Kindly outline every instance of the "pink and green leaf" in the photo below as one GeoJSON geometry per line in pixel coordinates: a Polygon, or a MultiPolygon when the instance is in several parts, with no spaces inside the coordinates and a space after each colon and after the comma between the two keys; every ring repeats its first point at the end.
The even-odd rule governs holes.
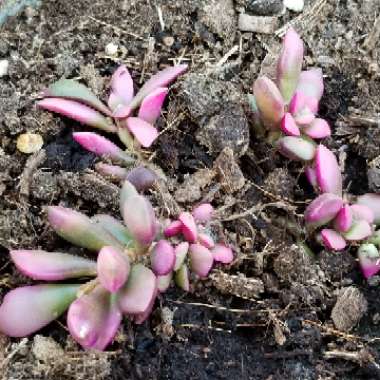
{"type": "Polygon", "coordinates": [[[169,274],[174,268],[176,257],[175,252],[173,247],[170,243],[165,240],[159,240],[151,252],[150,258],[151,262],[151,267],[154,273],[159,276],[163,276],[169,274]]]}
{"type": "Polygon", "coordinates": [[[153,125],[156,121],[160,115],[163,104],[168,93],[168,88],[157,88],[152,92],[144,98],[139,108],[138,117],[148,123],[153,125]]]}
{"type": "Polygon", "coordinates": [[[202,245],[197,243],[198,244],[191,244],[189,250],[190,266],[193,272],[195,272],[198,276],[202,277],[206,277],[210,271],[213,265],[214,260],[213,255],[207,248],[202,245]]]}

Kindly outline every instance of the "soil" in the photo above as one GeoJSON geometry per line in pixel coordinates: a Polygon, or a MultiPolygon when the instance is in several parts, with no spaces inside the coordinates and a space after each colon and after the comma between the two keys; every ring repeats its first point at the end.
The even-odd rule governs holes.
{"type": "Polygon", "coordinates": [[[109,77],[121,61],[128,66],[138,86],[159,69],[176,62],[188,62],[192,68],[172,89],[165,113],[158,125],[163,132],[152,150],[151,160],[162,169],[167,179],[161,190],[148,193],[159,216],[167,217],[167,210],[190,209],[192,204],[201,200],[210,200],[219,212],[215,231],[235,248],[236,260],[228,267],[216,268],[208,280],[195,282],[188,295],[172,287],[157,303],[152,317],[140,327],[126,321],[112,346],[104,353],[84,353],[69,336],[62,320],[53,323],[34,336],[19,340],[0,336],[0,366],[3,379],[267,379],[380,379],[380,303],[378,295],[379,277],[367,283],[358,271],[354,248],[338,254],[326,252],[306,237],[302,227],[302,213],[313,192],[306,182],[300,165],[283,159],[255,132],[245,95],[260,72],[267,72],[280,43],[279,34],[243,33],[238,30],[238,16],[240,12],[276,17],[280,28],[291,21],[306,43],[305,66],[321,66],[324,72],[325,90],[320,112],[333,126],[333,138],[325,142],[339,157],[344,170],[344,182],[348,193],[357,194],[379,190],[380,160],[380,59],[380,2],[372,0],[306,0],[303,12],[278,14],[280,1],[244,0],[160,0],[88,1],[45,0],[36,8],[25,8],[0,25],[0,59],[9,60],[9,71],[0,81],[0,299],[10,289],[28,282],[9,262],[7,250],[11,248],[42,248],[46,250],[74,250],[56,236],[46,223],[44,205],[61,204],[92,214],[106,212],[117,215],[117,185],[98,176],[93,170],[96,158],[71,141],[70,134],[79,127],[71,121],[36,109],[35,100],[40,90],[60,77],[82,79],[104,100],[109,77]],[[16,138],[22,132],[40,133],[44,140],[43,152],[28,156],[16,150],[16,138]],[[107,56],[104,49],[111,41],[118,46],[117,56],[107,56]],[[306,240],[315,254],[311,254],[293,243],[306,240]]]}

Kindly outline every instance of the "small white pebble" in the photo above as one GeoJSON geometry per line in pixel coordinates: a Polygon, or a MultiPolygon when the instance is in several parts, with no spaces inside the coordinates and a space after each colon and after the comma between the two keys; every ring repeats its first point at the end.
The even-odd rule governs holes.
{"type": "Polygon", "coordinates": [[[304,0],[284,0],[284,6],[288,9],[295,12],[302,12],[302,11],[304,7],[304,0]]]}
{"type": "Polygon", "coordinates": [[[105,47],[105,53],[110,56],[113,56],[117,54],[118,49],[118,45],[115,44],[111,42],[112,43],[108,43],[105,47]]]}
{"type": "Polygon", "coordinates": [[[43,140],[41,135],[32,133],[25,133],[20,135],[19,135],[17,139],[17,149],[23,153],[29,154],[34,153],[38,151],[42,148],[43,144],[43,140]]]}
{"type": "Polygon", "coordinates": [[[7,75],[9,66],[9,61],[7,60],[0,60],[0,77],[2,77],[6,75],[7,75]]]}

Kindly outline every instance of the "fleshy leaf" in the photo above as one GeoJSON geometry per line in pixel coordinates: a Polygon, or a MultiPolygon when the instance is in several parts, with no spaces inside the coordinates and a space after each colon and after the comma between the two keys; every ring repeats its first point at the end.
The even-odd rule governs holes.
{"type": "Polygon", "coordinates": [[[109,116],[112,114],[106,105],[102,103],[90,89],[81,83],[75,80],[71,79],[61,79],[51,85],[42,93],[44,97],[63,98],[74,100],[78,102],[83,103],[109,116]]]}
{"type": "Polygon", "coordinates": [[[176,246],[175,249],[175,257],[176,257],[175,261],[174,270],[177,271],[182,266],[186,259],[189,248],[189,243],[187,242],[182,242],[176,246]]]}
{"type": "Polygon", "coordinates": [[[351,210],[354,220],[362,220],[360,219],[367,221],[371,226],[374,222],[374,214],[372,210],[368,207],[364,205],[358,204],[355,204],[351,205],[351,210]]]}
{"type": "Polygon", "coordinates": [[[97,267],[98,279],[102,286],[110,292],[114,293],[120,289],[124,285],[127,280],[130,270],[130,266],[128,256],[121,251],[110,246],[106,246],[101,249],[98,256],[97,261],[97,267]]]}
{"type": "Polygon", "coordinates": [[[126,201],[130,198],[139,195],[139,194],[133,184],[126,180],[123,184],[121,189],[120,196],[119,204],[121,213],[124,208],[126,201]]]}
{"type": "Polygon", "coordinates": [[[344,238],[337,232],[335,230],[329,229],[324,229],[321,231],[321,235],[324,246],[328,249],[334,250],[337,251],[343,250],[346,246],[346,242],[344,238]]]}
{"type": "Polygon", "coordinates": [[[380,194],[368,193],[357,198],[357,204],[361,205],[366,206],[373,212],[374,218],[374,223],[379,225],[380,221],[380,194]]]}
{"type": "Polygon", "coordinates": [[[52,112],[58,113],[75,120],[83,124],[109,132],[116,132],[117,130],[116,126],[109,120],[100,113],[92,108],[85,105],[72,100],[61,98],[46,98],[36,103],[38,107],[43,108],[52,112]]]}
{"type": "Polygon", "coordinates": [[[214,248],[211,251],[212,254],[215,261],[220,262],[224,264],[229,264],[233,261],[233,257],[234,258],[232,249],[222,244],[216,244],[214,248]]]}
{"type": "Polygon", "coordinates": [[[128,70],[125,65],[120,65],[117,69],[112,76],[111,81],[111,93],[108,102],[109,107],[114,111],[119,104],[128,105],[133,98],[134,92],[133,84],[133,80],[128,70]]]}
{"type": "Polygon", "coordinates": [[[303,132],[310,137],[316,139],[320,139],[325,138],[331,136],[331,129],[328,123],[324,119],[316,118],[315,118],[310,125],[307,126],[303,128],[303,132]]]}
{"type": "Polygon", "coordinates": [[[10,251],[10,255],[17,268],[25,275],[35,280],[53,281],[79,277],[94,276],[96,275],[96,263],[88,259],[69,254],[56,252],[49,252],[38,250],[15,250],[10,251]]]}
{"type": "Polygon", "coordinates": [[[319,145],[316,151],[315,160],[315,168],[319,187],[321,191],[327,193],[332,193],[341,196],[342,194],[342,178],[340,168],[335,155],[328,149],[324,145],[319,145]]]}
{"type": "Polygon", "coordinates": [[[165,240],[160,240],[154,247],[151,253],[151,265],[153,272],[157,275],[162,276],[166,275],[172,271],[174,267],[176,258],[175,254],[174,249],[170,243],[165,240]]]}
{"type": "Polygon", "coordinates": [[[103,350],[111,343],[115,336],[122,320],[122,316],[114,300],[112,295],[100,286],[97,286],[88,293],[85,293],[72,303],[69,309],[67,317],[67,324],[71,335],[83,348],[88,349],[103,350]]]}
{"type": "Polygon", "coordinates": [[[201,204],[193,209],[192,214],[194,218],[197,223],[205,223],[209,222],[212,218],[213,217],[214,209],[212,205],[208,203],[203,203],[205,204],[201,204]]]}
{"type": "Polygon", "coordinates": [[[367,242],[370,243],[374,244],[376,247],[380,247],[380,230],[376,230],[367,240],[367,242]]]}
{"type": "Polygon", "coordinates": [[[372,234],[372,229],[370,225],[367,221],[363,220],[359,220],[359,221],[354,222],[352,226],[348,231],[343,234],[346,240],[353,241],[359,241],[364,239],[368,237],[372,234]]]}
{"type": "Polygon", "coordinates": [[[213,248],[215,245],[215,243],[213,239],[209,234],[204,232],[200,232],[198,235],[198,242],[202,245],[209,249],[213,248]]]}
{"type": "Polygon", "coordinates": [[[314,188],[318,188],[318,184],[316,174],[315,168],[310,166],[309,166],[305,168],[305,174],[309,182],[314,188]]]}
{"type": "Polygon", "coordinates": [[[157,287],[152,298],[148,306],[144,312],[136,315],[131,315],[130,317],[134,322],[136,324],[141,324],[147,320],[153,309],[156,297],[157,297],[158,292],[158,288],[157,287]]]}
{"type": "Polygon", "coordinates": [[[360,266],[363,274],[366,279],[370,278],[380,271],[380,255],[378,250],[375,245],[371,244],[362,244],[358,250],[358,254],[360,266]]]}
{"type": "Polygon", "coordinates": [[[50,224],[59,236],[75,245],[94,251],[99,251],[103,246],[110,245],[117,247],[121,247],[119,243],[116,239],[100,226],[94,223],[85,215],[74,210],[58,206],[48,206],[48,219],[50,224]]]}
{"type": "Polygon", "coordinates": [[[144,191],[153,187],[154,183],[158,180],[158,176],[151,170],[142,166],[137,166],[139,167],[134,168],[129,171],[127,176],[126,178],[129,182],[133,184],[137,191],[144,191]]]}
{"type": "Polygon", "coordinates": [[[324,193],[317,197],[307,208],[305,212],[305,220],[308,224],[316,227],[324,225],[334,219],[342,207],[343,205],[343,200],[335,194],[328,193],[324,193]]]}
{"type": "Polygon", "coordinates": [[[157,290],[156,277],[151,270],[140,264],[137,264],[132,266],[127,283],[118,293],[118,302],[123,313],[130,315],[136,315],[144,313],[149,307],[156,294],[157,290]]]}
{"type": "Polygon", "coordinates": [[[144,120],[140,118],[134,117],[129,117],[126,121],[126,125],[128,129],[142,146],[146,148],[149,148],[158,136],[158,132],[156,128],[152,125],[144,120]]]}
{"type": "Polygon", "coordinates": [[[60,316],[68,307],[75,300],[79,285],[64,284],[60,285],[43,285],[29,286],[17,288],[6,294],[0,307],[0,331],[5,334],[12,337],[23,337],[33,333],[39,330],[60,316]]]}
{"type": "Polygon", "coordinates": [[[186,240],[190,243],[194,243],[197,239],[197,227],[195,223],[194,217],[188,212],[183,212],[179,215],[178,219],[182,224],[182,233],[186,240]]]}
{"type": "Polygon", "coordinates": [[[99,156],[106,157],[129,164],[135,162],[135,159],[133,158],[117,146],[112,142],[106,138],[96,133],[90,132],[74,132],[73,135],[73,139],[78,143],[85,149],[99,156]]]}
{"type": "Polygon", "coordinates": [[[316,148],[314,143],[305,139],[301,137],[286,136],[281,138],[278,142],[278,149],[283,155],[292,160],[303,161],[309,161],[313,159],[315,155],[316,148]]]}
{"type": "Polygon", "coordinates": [[[157,276],[157,287],[159,292],[162,293],[166,292],[169,287],[173,276],[173,272],[172,271],[167,274],[168,275],[157,276]]]}
{"type": "Polygon", "coordinates": [[[293,117],[290,113],[286,113],[281,121],[281,129],[286,135],[291,136],[299,136],[301,135],[300,130],[295,121],[293,117]]]}
{"type": "Polygon", "coordinates": [[[300,75],[299,80],[296,91],[302,93],[306,98],[306,103],[309,107],[312,112],[316,113],[318,110],[318,104],[322,96],[324,89],[322,70],[318,68],[314,68],[306,71],[302,71],[300,75]]]}
{"type": "Polygon", "coordinates": [[[302,67],[303,56],[304,52],[304,46],[300,37],[293,28],[289,28],[284,38],[282,51],[277,64],[277,82],[282,95],[283,95],[285,102],[289,102],[297,86],[302,67]]]}
{"type": "Polygon", "coordinates": [[[168,93],[168,88],[158,88],[152,92],[144,98],[139,108],[138,117],[143,120],[150,124],[154,124],[160,115],[162,106],[168,93]]]}
{"type": "Polygon", "coordinates": [[[340,210],[336,217],[334,221],[334,228],[339,231],[342,232],[346,232],[351,228],[353,221],[353,217],[351,209],[352,208],[348,205],[344,205],[340,210]]]}
{"type": "Polygon", "coordinates": [[[283,98],[280,92],[275,83],[268,78],[263,76],[257,79],[254,84],[253,90],[256,103],[260,113],[260,116],[265,126],[269,128],[275,128],[279,127],[281,121],[284,115],[284,111],[285,105],[283,98]]]}
{"type": "Polygon", "coordinates": [[[212,267],[214,259],[212,254],[210,250],[200,244],[191,244],[190,247],[189,252],[190,264],[191,268],[198,276],[202,277],[206,277],[210,271],[212,267]]]}
{"type": "Polygon", "coordinates": [[[182,222],[178,220],[177,220],[170,222],[168,226],[164,229],[164,233],[165,237],[172,237],[177,235],[181,233],[182,229],[182,222]]]}
{"type": "Polygon", "coordinates": [[[188,268],[186,264],[184,264],[176,271],[175,276],[175,281],[176,285],[183,289],[183,290],[188,292],[190,289],[189,272],[188,268]]]}
{"type": "Polygon", "coordinates": [[[112,165],[101,162],[97,162],[95,166],[95,170],[103,176],[107,176],[122,181],[126,179],[129,172],[126,168],[115,165],[112,165]]]}

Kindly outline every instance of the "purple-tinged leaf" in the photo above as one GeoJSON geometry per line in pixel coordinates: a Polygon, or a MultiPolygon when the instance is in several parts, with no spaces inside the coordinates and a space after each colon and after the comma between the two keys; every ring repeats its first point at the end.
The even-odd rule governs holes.
{"type": "Polygon", "coordinates": [[[297,124],[304,126],[312,123],[315,118],[314,114],[310,108],[307,103],[307,99],[301,92],[296,92],[292,98],[289,105],[289,111],[293,116],[297,124]]]}
{"type": "Polygon", "coordinates": [[[193,209],[192,214],[194,218],[197,223],[205,223],[209,222],[212,218],[213,216],[214,210],[213,206],[209,203],[203,203],[205,204],[201,204],[193,209]]]}
{"type": "Polygon", "coordinates": [[[128,129],[142,146],[146,148],[149,148],[158,136],[158,132],[155,127],[144,120],[136,117],[129,117],[126,121],[126,125],[128,129]]]}
{"type": "Polygon", "coordinates": [[[103,350],[111,343],[115,336],[122,320],[122,315],[115,302],[112,295],[105,289],[98,285],[88,293],[85,293],[72,303],[69,309],[67,317],[67,324],[71,335],[83,348],[88,349],[103,350]]]}
{"type": "Polygon", "coordinates": [[[181,230],[184,237],[189,243],[194,243],[197,239],[197,228],[193,215],[188,212],[183,212],[179,215],[178,219],[182,224],[182,230],[181,230]]]}
{"type": "Polygon", "coordinates": [[[316,118],[315,118],[310,125],[307,126],[303,128],[303,132],[310,137],[316,139],[320,139],[325,138],[331,136],[331,129],[329,125],[324,119],[316,118]]]}
{"type": "Polygon", "coordinates": [[[358,204],[354,204],[352,205],[351,206],[351,210],[354,220],[363,220],[367,221],[371,226],[374,222],[374,214],[372,210],[368,207],[364,205],[358,204]]]}
{"type": "Polygon", "coordinates": [[[314,188],[314,189],[318,189],[318,185],[316,173],[315,168],[310,166],[307,166],[305,169],[305,174],[309,182],[314,188]]]}
{"type": "Polygon", "coordinates": [[[295,121],[293,117],[290,113],[286,113],[282,119],[281,122],[281,129],[286,135],[291,136],[300,136],[301,134],[300,130],[295,121]]]}
{"type": "Polygon", "coordinates": [[[303,110],[306,106],[306,98],[303,93],[297,92],[293,95],[288,107],[288,112],[292,114],[293,115],[295,115],[303,110]]]}
{"type": "Polygon", "coordinates": [[[364,206],[366,206],[373,212],[374,218],[374,223],[379,225],[380,221],[380,194],[368,193],[357,198],[357,204],[364,206]]]}
{"type": "Polygon", "coordinates": [[[153,272],[157,275],[162,276],[166,275],[172,271],[174,267],[176,259],[174,249],[170,243],[165,240],[160,240],[154,247],[151,253],[150,260],[151,258],[151,265],[153,272]]]}
{"type": "Polygon", "coordinates": [[[129,164],[134,163],[135,159],[128,154],[122,150],[112,142],[106,138],[96,133],[90,132],[74,132],[73,135],[73,139],[78,143],[85,149],[93,153],[102,157],[106,157],[129,164]]]}
{"type": "Polygon", "coordinates": [[[158,176],[151,170],[142,166],[138,166],[138,167],[131,169],[128,173],[128,174],[126,178],[129,182],[133,184],[137,191],[144,191],[153,187],[154,183],[158,180],[158,176]]]}
{"type": "Polygon", "coordinates": [[[175,249],[175,255],[176,259],[175,260],[174,271],[177,271],[182,266],[186,259],[189,248],[189,243],[187,242],[182,242],[176,246],[175,249]]]}
{"type": "Polygon", "coordinates": [[[324,225],[328,223],[335,218],[338,213],[343,205],[343,200],[335,194],[328,193],[324,193],[317,197],[307,208],[305,212],[305,220],[307,224],[311,225],[316,227],[324,225]]]}
{"type": "Polygon", "coordinates": [[[209,249],[213,248],[215,245],[215,243],[213,239],[208,233],[200,232],[198,235],[198,242],[202,245],[209,249]]]}
{"type": "Polygon", "coordinates": [[[277,82],[282,95],[283,95],[285,102],[289,102],[297,86],[302,68],[302,64],[304,51],[304,46],[300,37],[291,26],[284,37],[282,51],[279,58],[277,66],[277,82]]]}
{"type": "Polygon", "coordinates": [[[253,88],[254,95],[259,112],[263,123],[266,127],[274,129],[278,128],[283,117],[285,113],[285,104],[281,94],[275,83],[268,78],[263,76],[258,78],[255,82],[253,88]]]}
{"type": "Polygon", "coordinates": [[[132,266],[127,283],[118,293],[118,302],[121,309],[126,315],[136,315],[144,313],[149,307],[157,292],[157,284],[156,277],[151,270],[140,264],[137,264],[132,266]]]}
{"type": "Polygon", "coordinates": [[[318,68],[314,68],[306,71],[302,71],[300,75],[299,80],[296,91],[302,93],[306,98],[306,103],[312,112],[316,113],[318,110],[318,104],[322,96],[324,89],[322,70],[318,68]]]}
{"type": "Polygon", "coordinates": [[[138,195],[127,198],[126,200],[122,210],[121,210],[124,222],[132,237],[142,245],[149,245],[154,239],[157,233],[157,223],[152,205],[150,203],[145,197],[138,195]]]}
{"type": "Polygon", "coordinates": [[[307,107],[306,107],[303,109],[298,113],[293,115],[295,122],[300,126],[307,126],[311,124],[315,119],[315,116],[313,112],[307,107]]]}
{"type": "Polygon", "coordinates": [[[168,238],[175,236],[181,233],[182,231],[182,227],[183,225],[181,221],[177,220],[170,222],[168,226],[164,229],[164,236],[168,238]]]}
{"type": "Polygon", "coordinates": [[[175,273],[175,278],[174,278],[176,285],[180,287],[182,289],[187,292],[190,290],[189,270],[186,264],[183,264],[175,273]]]}
{"type": "Polygon", "coordinates": [[[337,231],[342,232],[346,232],[351,228],[353,221],[353,217],[351,209],[352,208],[348,205],[344,205],[340,210],[335,219],[334,220],[334,227],[337,231]]]}
{"type": "Polygon", "coordinates": [[[91,276],[96,276],[96,263],[88,259],[77,256],[64,253],[54,252],[49,252],[38,250],[15,250],[10,251],[10,255],[18,270],[25,275],[35,280],[54,281],[72,278],[91,276]]]}
{"type": "Polygon", "coordinates": [[[332,250],[339,251],[343,250],[346,246],[346,242],[344,238],[337,232],[335,230],[329,229],[323,229],[321,232],[322,241],[324,246],[328,249],[332,250]]]}
{"type": "Polygon", "coordinates": [[[162,293],[166,292],[169,287],[173,276],[173,272],[172,271],[165,275],[161,276],[157,276],[157,287],[159,292],[162,293]]]}
{"type": "Polygon", "coordinates": [[[361,269],[364,276],[367,279],[377,274],[380,270],[380,255],[378,250],[375,245],[371,244],[362,244],[358,250],[358,256],[361,269]]]}
{"type": "Polygon", "coordinates": [[[128,70],[125,65],[120,65],[117,69],[112,76],[111,81],[111,93],[108,102],[109,107],[114,111],[118,105],[128,105],[132,101],[134,93],[133,80],[128,70]]]}
{"type": "Polygon", "coordinates": [[[342,194],[342,178],[340,168],[335,155],[328,149],[324,145],[319,145],[316,151],[315,160],[315,166],[318,183],[321,192],[332,193],[341,196],[342,194]]]}
{"type": "Polygon", "coordinates": [[[285,136],[278,140],[278,149],[283,155],[292,160],[301,161],[309,161],[313,159],[316,151],[316,147],[314,143],[305,139],[301,137],[285,136]]]}
{"type": "Polygon", "coordinates": [[[133,320],[135,324],[141,324],[147,320],[153,309],[154,305],[158,292],[158,288],[156,288],[155,292],[147,308],[143,313],[135,315],[130,316],[132,320],[133,320]]]}
{"type": "Polygon", "coordinates": [[[126,168],[115,165],[106,164],[102,162],[98,162],[95,166],[95,170],[100,174],[103,176],[108,177],[122,181],[126,179],[129,172],[126,168]]]}
{"type": "Polygon", "coordinates": [[[123,184],[121,189],[120,196],[120,200],[119,204],[121,213],[122,213],[126,202],[129,198],[139,195],[139,194],[134,186],[130,182],[126,180],[123,184]]]}
{"type": "Polygon", "coordinates": [[[42,93],[43,97],[64,98],[77,101],[78,102],[83,103],[109,116],[111,115],[111,113],[107,106],[101,102],[91,90],[81,83],[75,80],[71,79],[61,79],[51,85],[46,89],[42,93]]]}
{"type": "Polygon", "coordinates": [[[112,124],[113,123],[97,111],[81,103],[72,100],[61,98],[45,98],[38,102],[37,105],[39,107],[48,110],[52,112],[58,113],[75,120],[83,124],[109,132],[116,132],[117,128],[112,124]]]}
{"type": "Polygon", "coordinates": [[[133,110],[129,107],[131,106],[119,104],[115,109],[113,113],[112,112],[112,117],[116,119],[124,119],[130,116],[133,110]]]}
{"type": "Polygon", "coordinates": [[[229,264],[233,261],[233,257],[234,258],[232,249],[223,244],[216,244],[214,248],[211,250],[212,256],[213,254],[214,261],[223,263],[224,264],[229,264]]]}
{"type": "Polygon", "coordinates": [[[200,244],[191,244],[189,250],[190,266],[192,270],[200,277],[206,277],[210,271],[212,267],[214,262],[213,255],[207,248],[200,244]]]}
{"type": "Polygon", "coordinates": [[[138,114],[139,118],[146,121],[148,123],[153,125],[156,121],[160,115],[163,104],[168,93],[168,88],[158,88],[145,97],[141,103],[138,114]]]}
{"type": "Polygon", "coordinates": [[[60,316],[68,307],[75,300],[79,285],[64,284],[60,285],[43,285],[29,286],[17,288],[6,294],[0,307],[0,331],[6,335],[13,337],[23,337],[31,334],[39,330],[60,316]]]}
{"type": "Polygon", "coordinates": [[[138,92],[132,101],[130,105],[133,109],[134,108],[138,107],[143,100],[148,95],[154,91],[158,88],[166,87],[172,82],[179,76],[184,73],[188,69],[188,65],[182,64],[183,65],[178,65],[170,67],[164,68],[166,69],[160,71],[151,77],[143,86],[138,92]]]}
{"type": "Polygon", "coordinates": [[[104,246],[109,245],[117,247],[121,247],[118,241],[110,234],[100,226],[94,223],[85,215],[74,210],[58,206],[50,206],[47,208],[49,223],[59,236],[75,245],[94,251],[99,251],[104,246]]]}
{"type": "Polygon", "coordinates": [[[97,261],[97,268],[98,278],[101,285],[110,292],[114,293],[120,289],[125,283],[127,281],[130,270],[130,266],[128,256],[121,251],[110,246],[106,246],[101,249],[98,256],[97,261]]]}
{"type": "Polygon", "coordinates": [[[346,240],[353,241],[359,241],[365,239],[371,235],[373,231],[369,223],[364,220],[358,220],[360,221],[355,221],[352,226],[348,231],[343,234],[346,240]]]}

